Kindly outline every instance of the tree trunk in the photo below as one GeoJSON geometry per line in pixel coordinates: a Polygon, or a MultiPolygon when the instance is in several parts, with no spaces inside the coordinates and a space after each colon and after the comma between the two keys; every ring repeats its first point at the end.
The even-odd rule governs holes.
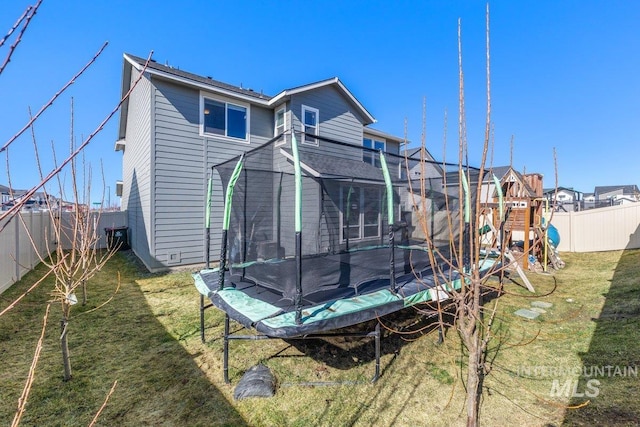
{"type": "Polygon", "coordinates": [[[68,333],[68,320],[65,316],[61,321],[61,345],[63,362],[64,372],[64,381],[69,381],[72,377],[70,360],[67,337],[68,333]]]}
{"type": "Polygon", "coordinates": [[[468,364],[466,391],[467,427],[477,427],[479,423],[480,402],[481,398],[484,375],[482,360],[483,358],[482,349],[480,341],[481,337],[478,327],[475,327],[470,337],[468,364]]]}

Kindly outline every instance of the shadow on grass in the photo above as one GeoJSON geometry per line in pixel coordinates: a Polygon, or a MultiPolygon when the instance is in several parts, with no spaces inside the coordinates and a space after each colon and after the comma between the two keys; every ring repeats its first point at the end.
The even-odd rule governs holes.
{"type": "MultiPolygon", "coordinates": [[[[437,306],[433,303],[424,303],[417,306],[406,308],[378,319],[342,329],[339,332],[354,332],[373,331],[377,322],[381,323],[381,355],[399,355],[402,347],[425,335],[433,335],[433,345],[437,345],[439,325],[440,325],[437,306]]],[[[346,370],[375,360],[373,338],[332,337],[321,339],[295,340],[285,340],[301,352],[310,356],[315,360],[334,368],[346,370]]],[[[452,302],[444,305],[442,309],[442,315],[444,339],[452,329],[455,307],[452,302]]],[[[499,297],[498,292],[492,290],[485,293],[485,303],[499,297]]]]}
{"type": "MultiPolygon", "coordinates": [[[[374,338],[348,337],[339,336],[340,333],[361,333],[375,330],[376,323],[381,322],[381,356],[392,354],[394,356],[399,354],[403,346],[423,335],[431,334],[438,329],[437,316],[426,316],[421,314],[414,308],[407,308],[375,320],[334,331],[338,336],[334,337],[311,339],[290,339],[284,340],[302,353],[307,355],[315,360],[333,368],[344,370],[348,370],[375,360],[374,338]]],[[[273,357],[283,357],[277,355],[273,357]]]]}
{"type": "MultiPolygon", "coordinates": [[[[48,323],[43,352],[36,371],[35,380],[22,423],[26,425],[88,425],[102,404],[114,381],[118,383],[99,420],[99,425],[226,425],[241,426],[247,424],[221,392],[210,381],[179,342],[170,335],[151,310],[136,280],[146,275],[119,252],[89,284],[89,304],[84,307],[76,306],[72,312],[69,335],[73,379],[65,383],[62,379],[62,365],[58,339],[60,308],[53,304],[48,323]],[[88,312],[110,298],[114,299],[96,311],[88,312]],[[119,272],[121,277],[119,292],[115,293],[119,272]]],[[[0,393],[0,425],[10,424],[27,375],[42,323],[42,318],[53,282],[48,279],[13,310],[0,318],[0,349],[3,383],[0,393]]],[[[1,308],[27,288],[44,270],[39,268],[2,295],[1,308]]]]}
{"type": "Polygon", "coordinates": [[[640,287],[639,283],[640,249],[626,249],[621,255],[610,283],[608,291],[603,295],[606,299],[601,312],[597,318],[591,318],[596,324],[588,351],[582,354],[582,370],[580,378],[572,393],[571,405],[577,406],[586,405],[577,409],[567,409],[563,425],[640,425],[640,404],[637,399],[640,394],[639,370],[640,364],[640,287]]]}

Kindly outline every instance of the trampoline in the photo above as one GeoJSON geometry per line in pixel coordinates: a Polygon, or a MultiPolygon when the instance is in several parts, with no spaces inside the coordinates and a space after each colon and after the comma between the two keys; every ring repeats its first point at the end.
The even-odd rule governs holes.
{"type": "MultiPolygon", "coordinates": [[[[295,133],[281,135],[259,147],[210,169],[206,216],[206,268],[192,276],[200,294],[201,336],[204,343],[204,312],[212,305],[225,312],[224,352],[224,377],[228,383],[229,340],[265,338],[311,338],[340,335],[339,329],[365,322],[425,302],[447,299],[449,291],[460,289],[464,281],[459,273],[465,266],[451,264],[451,246],[469,226],[468,211],[475,201],[474,185],[466,185],[462,204],[458,186],[447,186],[447,179],[477,179],[478,169],[385,153],[316,136],[319,145],[298,144],[295,133]],[[210,268],[212,207],[219,205],[214,196],[216,187],[224,200],[220,239],[220,256],[217,268],[210,268]],[[229,334],[230,319],[256,331],[257,335],[229,334]],[[460,220],[466,208],[465,221],[460,220]]],[[[356,335],[374,337],[376,357],[374,381],[379,377],[380,331],[378,323],[375,330],[356,335]]],[[[496,269],[496,260],[486,259],[479,268],[488,275],[496,269]]]]}

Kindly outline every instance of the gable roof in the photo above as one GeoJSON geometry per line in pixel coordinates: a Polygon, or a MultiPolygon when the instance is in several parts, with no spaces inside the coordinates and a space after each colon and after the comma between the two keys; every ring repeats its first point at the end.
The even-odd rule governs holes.
{"type": "MultiPolygon", "coordinates": [[[[493,167],[485,170],[490,171],[494,175],[501,181],[511,170],[515,174],[518,179],[522,180],[522,175],[517,171],[510,166],[496,166],[498,167],[493,167]]],[[[485,182],[494,180],[490,174],[485,174],[485,182]]]]}
{"type": "MultiPolygon", "coordinates": [[[[146,70],[148,73],[183,83],[192,86],[198,87],[216,92],[254,101],[264,104],[269,101],[271,97],[262,93],[255,92],[251,89],[247,89],[222,82],[211,78],[180,70],[179,68],[160,64],[151,59],[146,70]]],[[[139,71],[143,69],[146,59],[125,53],[123,59],[139,71]]]]}
{"type": "MultiPolygon", "coordinates": [[[[243,100],[247,102],[272,108],[287,99],[292,95],[332,85],[353,106],[363,119],[364,125],[375,123],[376,120],[336,76],[332,78],[284,90],[273,97],[260,92],[228,84],[211,78],[180,70],[179,68],[160,64],[151,59],[147,67],[146,72],[153,75],[189,86],[232,97],[243,100]]],[[[139,71],[143,70],[146,59],[124,52],[121,97],[127,93],[131,85],[131,69],[134,68],[139,71]]],[[[123,103],[120,113],[120,124],[118,140],[124,138],[126,131],[126,120],[128,109],[128,99],[123,103]]]]}
{"type": "Polygon", "coordinates": [[[355,107],[364,119],[365,125],[368,124],[375,123],[376,120],[345,86],[337,76],[332,78],[328,79],[288,89],[281,92],[269,100],[269,105],[272,106],[276,105],[292,95],[328,86],[333,86],[355,107]]]}
{"type": "Polygon", "coordinates": [[[634,185],[628,185],[606,186],[595,186],[594,193],[596,196],[603,193],[609,193],[614,191],[621,190],[623,195],[634,195],[640,193],[640,191],[635,183],[634,185]]]}
{"type": "MultiPolygon", "coordinates": [[[[583,193],[571,187],[565,187],[559,186],[557,187],[558,192],[563,191],[569,192],[572,193],[583,193]]],[[[551,194],[555,193],[556,189],[556,188],[546,188],[544,189],[543,190],[543,194],[551,194]]],[[[585,193],[583,194],[587,194],[589,193],[585,193]]]]}

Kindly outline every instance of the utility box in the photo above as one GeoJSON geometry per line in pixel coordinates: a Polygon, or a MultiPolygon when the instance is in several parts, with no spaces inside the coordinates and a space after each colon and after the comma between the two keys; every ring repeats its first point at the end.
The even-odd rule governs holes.
{"type": "Polygon", "coordinates": [[[125,227],[117,227],[105,228],[105,231],[107,239],[107,248],[110,250],[126,250],[130,249],[128,242],[128,227],[124,226],[125,227]]]}

